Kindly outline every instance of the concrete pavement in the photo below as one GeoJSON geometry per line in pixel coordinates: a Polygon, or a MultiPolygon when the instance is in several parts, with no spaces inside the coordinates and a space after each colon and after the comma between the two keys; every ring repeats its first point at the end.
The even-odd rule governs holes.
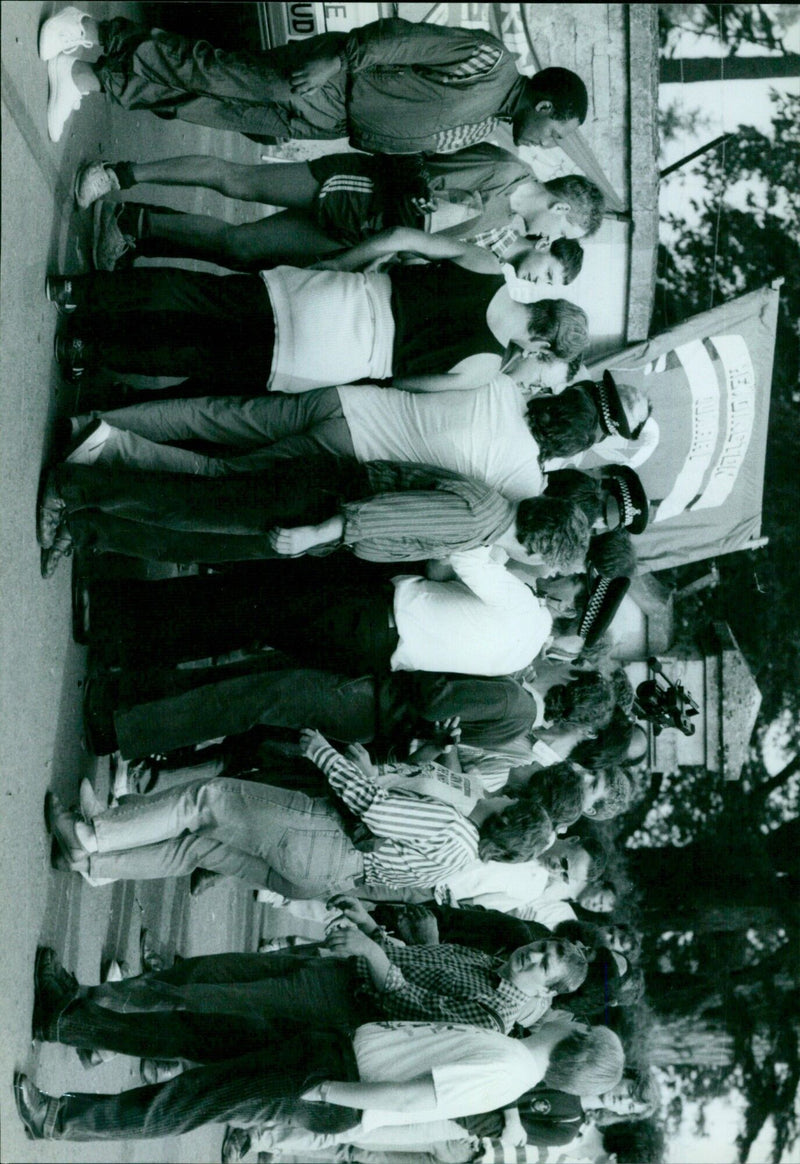
{"type": "MultiPolygon", "coordinates": [[[[25,1069],[51,1094],[68,1090],[113,1091],[138,1084],[138,1062],[122,1056],[93,1071],[83,1071],[73,1049],[30,1043],[33,963],[37,944],[52,944],[82,982],[97,982],[103,958],[126,958],[134,972],[139,969],[139,934],[144,926],[169,948],[185,955],[255,948],[264,920],[249,891],[226,884],[191,902],[187,881],[120,884],[92,890],[77,876],[52,871],[42,808],[46,788],[56,788],[66,800],[75,800],[80,777],[92,775],[101,795],[108,787],[107,761],[95,761],[82,743],[81,702],[86,665],[85,650],[72,643],[70,625],[70,571],[65,565],[47,583],[40,578],[34,511],[40,472],[50,455],[55,417],[72,407],[71,390],[61,382],[51,353],[57,314],[44,297],[45,273],[87,270],[88,212],[75,211],[71,187],[75,167],[86,158],[147,159],[190,153],[217,153],[237,161],[258,162],[262,149],[240,136],[126,112],[93,95],[70,121],[58,146],[49,142],[46,129],[47,71],[36,55],[39,23],[62,5],[8,0],[2,4],[2,120],[3,142],[0,392],[0,596],[0,815],[2,867],[0,973],[0,1097],[1,1161],[217,1161],[223,1129],[202,1130],[177,1140],[86,1143],[29,1143],[16,1115],[11,1084],[13,1069],[25,1069]]],[[[136,192],[137,200],[163,201],[182,209],[226,215],[233,222],[259,216],[259,209],[231,204],[217,194],[151,188],[136,192]]],[[[148,16],[148,4],[88,3],[83,7],[94,16],[148,16]]]]}

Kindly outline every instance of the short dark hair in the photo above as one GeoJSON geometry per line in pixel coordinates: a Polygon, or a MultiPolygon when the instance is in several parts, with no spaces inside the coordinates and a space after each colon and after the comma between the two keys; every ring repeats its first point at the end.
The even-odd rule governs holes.
{"type": "Polygon", "coordinates": [[[563,299],[543,299],[530,304],[528,308],[529,326],[528,333],[531,340],[544,340],[548,342],[553,353],[557,358],[569,361],[578,356],[582,357],[588,343],[588,318],[584,310],[575,304],[563,299]]]}
{"type": "Polygon", "coordinates": [[[595,738],[580,741],[571,754],[573,761],[593,771],[624,762],[633,736],[634,722],[617,706],[614,710],[609,724],[600,730],[595,738]]]}
{"type": "Polygon", "coordinates": [[[615,1122],[603,1130],[602,1135],[603,1148],[607,1153],[616,1155],[618,1164],[663,1164],[665,1145],[665,1135],[661,1127],[652,1118],[636,1121],[631,1120],[615,1122]]]}
{"type": "Polygon", "coordinates": [[[551,844],[553,827],[549,815],[541,805],[524,798],[516,801],[501,812],[488,817],[480,827],[479,858],[483,861],[492,860],[513,863],[531,860],[540,855],[551,844]]]}
{"type": "Polygon", "coordinates": [[[617,527],[616,529],[595,535],[591,540],[586,562],[605,578],[632,577],[636,574],[638,560],[631,536],[625,528],[617,527]]]}
{"type": "Polygon", "coordinates": [[[580,946],[566,939],[560,939],[561,954],[564,965],[564,971],[561,977],[548,982],[549,987],[558,994],[569,994],[579,989],[585,981],[588,973],[588,962],[586,954],[580,946]]]}
{"type": "Polygon", "coordinates": [[[583,511],[576,503],[555,498],[540,496],[523,500],[518,507],[516,525],[516,538],[529,552],[540,555],[546,565],[563,573],[572,573],[581,568],[589,545],[590,533],[589,524],[583,511]]]}
{"type": "Polygon", "coordinates": [[[561,264],[563,273],[563,280],[565,284],[571,283],[579,275],[583,264],[584,252],[578,241],[573,239],[560,238],[551,243],[550,254],[561,264]]]}
{"type": "Polygon", "coordinates": [[[599,836],[594,833],[586,832],[578,835],[579,844],[581,848],[585,850],[589,857],[589,865],[587,873],[587,887],[601,878],[607,866],[609,854],[606,846],[599,836]]]}
{"type": "Polygon", "coordinates": [[[600,189],[591,181],[582,175],[571,174],[555,178],[543,183],[544,188],[557,200],[569,203],[570,209],[566,216],[571,223],[584,231],[586,236],[592,236],[600,227],[605,209],[605,199],[600,189]]]}
{"type": "Polygon", "coordinates": [[[551,765],[533,774],[523,791],[524,796],[542,805],[547,812],[554,826],[574,824],[581,816],[584,798],[584,775],[567,760],[551,765]]]}
{"type": "Polygon", "coordinates": [[[576,118],[581,125],[585,121],[588,111],[588,94],[585,84],[578,75],[570,70],[560,67],[548,67],[534,74],[528,81],[528,93],[534,104],[541,100],[550,100],[553,105],[552,119],[559,121],[564,121],[576,118]]]}
{"type": "Polygon", "coordinates": [[[609,820],[627,811],[631,801],[632,793],[631,781],[625,769],[618,767],[613,767],[604,771],[608,791],[605,796],[595,802],[592,815],[595,820],[609,820]]]}
{"type": "Polygon", "coordinates": [[[528,427],[539,445],[541,461],[546,461],[556,457],[569,457],[589,449],[595,443],[598,422],[596,408],[588,395],[577,388],[568,388],[558,395],[536,395],[528,403],[526,409],[528,427]]]}
{"type": "Polygon", "coordinates": [[[548,474],[545,495],[577,501],[585,513],[590,524],[602,515],[603,510],[602,499],[602,486],[597,478],[574,468],[567,468],[552,471],[548,474]]]}
{"type": "Polygon", "coordinates": [[[559,726],[600,728],[610,721],[615,704],[613,685],[598,670],[582,671],[568,683],[556,685],[550,688],[545,697],[545,716],[559,726]]]}

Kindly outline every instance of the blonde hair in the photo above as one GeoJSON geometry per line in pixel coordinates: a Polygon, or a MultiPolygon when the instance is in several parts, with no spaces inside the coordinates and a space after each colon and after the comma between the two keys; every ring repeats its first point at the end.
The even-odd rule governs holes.
{"type": "Polygon", "coordinates": [[[617,1035],[606,1027],[599,1026],[570,1033],[553,1047],[544,1080],[547,1086],[578,1095],[601,1095],[617,1085],[621,1080],[625,1063],[623,1047],[617,1035]]]}

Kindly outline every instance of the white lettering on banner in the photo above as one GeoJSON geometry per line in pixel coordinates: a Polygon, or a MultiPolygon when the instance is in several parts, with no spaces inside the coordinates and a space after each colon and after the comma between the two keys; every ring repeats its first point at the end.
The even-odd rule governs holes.
{"type": "Polygon", "coordinates": [[[702,342],[692,341],[674,350],[687,378],[692,400],[691,427],[691,442],[688,454],[669,494],[658,507],[653,522],[665,521],[683,512],[698,494],[714,453],[719,435],[719,382],[713,362],[702,342]]]}
{"type": "Polygon", "coordinates": [[[726,402],[727,418],[724,444],[701,497],[691,506],[692,510],[718,507],[723,504],[732,491],[749,447],[755,416],[755,372],[746,342],[741,335],[711,336],[710,341],[722,362],[727,384],[726,402]]]}

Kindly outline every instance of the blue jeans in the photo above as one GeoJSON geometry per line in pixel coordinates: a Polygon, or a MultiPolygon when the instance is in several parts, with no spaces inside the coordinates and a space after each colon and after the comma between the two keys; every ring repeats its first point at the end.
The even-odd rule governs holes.
{"type": "Polygon", "coordinates": [[[122,805],[93,818],[99,851],[90,858],[91,876],[141,880],[184,875],[200,867],[243,878],[253,884],[267,886],[292,897],[317,897],[350,888],[363,876],[363,858],[348,837],[336,808],[328,801],[268,785],[227,778],[216,778],[180,786],[155,795],[128,797],[122,805]]]}

